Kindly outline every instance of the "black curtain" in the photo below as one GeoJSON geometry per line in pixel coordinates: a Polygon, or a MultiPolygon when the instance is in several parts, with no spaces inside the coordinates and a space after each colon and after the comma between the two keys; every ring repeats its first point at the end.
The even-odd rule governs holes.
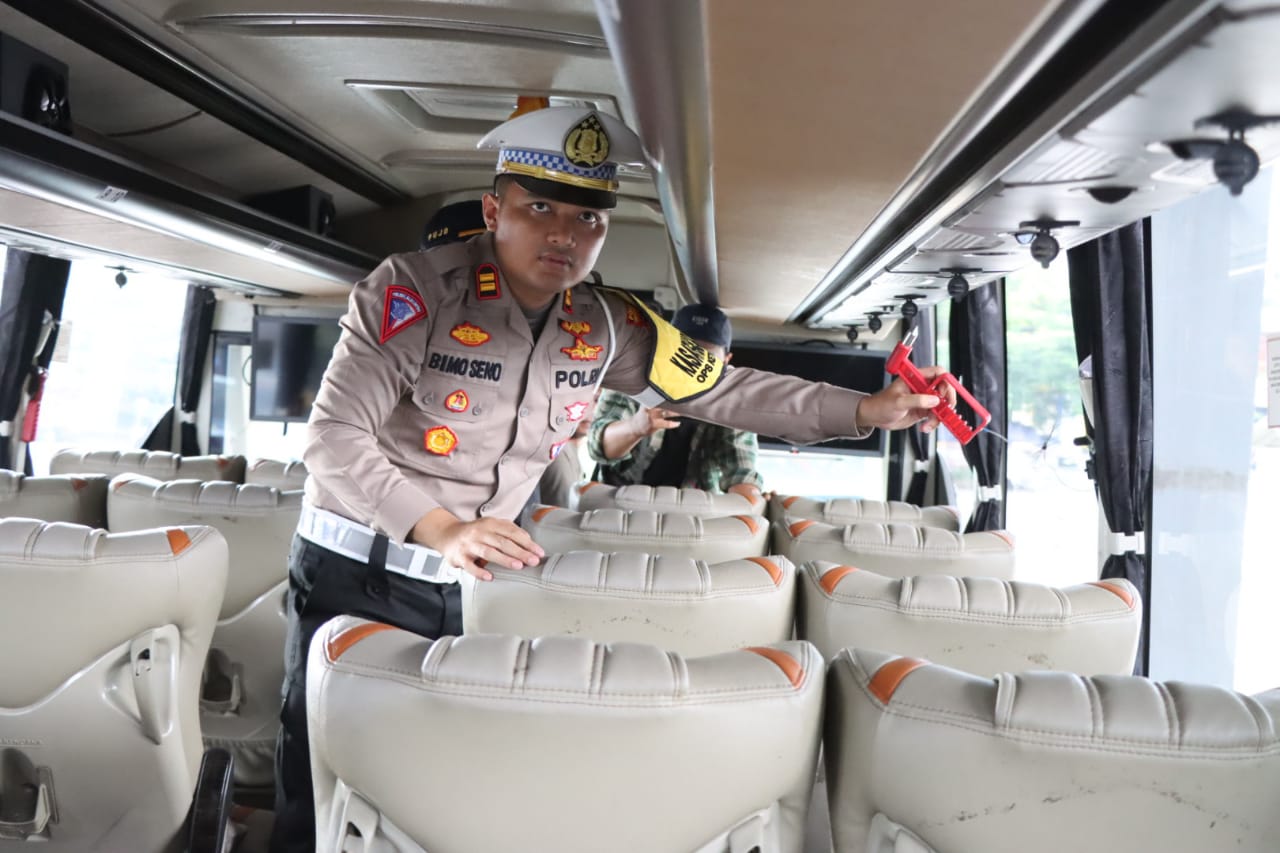
{"type": "MultiPolygon", "coordinates": [[[[966,460],[974,470],[979,486],[985,489],[998,488],[1003,492],[1006,475],[1007,423],[1007,382],[1004,295],[1004,279],[974,289],[952,304],[949,327],[951,372],[991,414],[989,427],[976,435],[963,449],[966,460]]],[[[999,496],[978,500],[965,532],[1003,529],[1005,523],[1005,504],[999,496]]],[[[975,422],[969,408],[958,401],[958,411],[971,423],[975,422]]]]}
{"type": "MultiPolygon", "coordinates": [[[[180,451],[182,456],[196,456],[202,454],[193,417],[198,408],[202,389],[204,368],[212,335],[216,300],[210,287],[189,285],[184,312],[177,376],[180,410],[183,416],[181,420],[180,451]]],[[[148,450],[172,450],[173,420],[178,414],[172,406],[161,419],[141,446],[148,450]]]]}
{"type": "MultiPolygon", "coordinates": [[[[16,469],[11,436],[21,430],[25,412],[18,412],[25,391],[38,397],[55,345],[70,267],[70,261],[9,249],[6,253],[3,284],[0,288],[0,423],[5,426],[0,432],[0,468],[16,469]]],[[[33,473],[28,451],[20,466],[27,474],[33,473]]]]}
{"type": "MultiPolygon", "coordinates": [[[[905,440],[910,446],[915,461],[913,474],[907,489],[905,501],[918,506],[932,505],[926,493],[930,468],[938,463],[931,457],[929,437],[917,426],[897,432],[905,434],[905,440]]],[[[913,347],[913,361],[919,366],[928,366],[936,363],[936,352],[934,310],[921,310],[914,319],[914,327],[917,331],[917,338],[913,347]]],[[[904,328],[903,337],[909,331],[904,328]]]]}
{"type": "Polygon", "coordinates": [[[1107,556],[1100,578],[1126,578],[1138,588],[1144,605],[1142,634],[1136,669],[1137,674],[1147,673],[1150,614],[1150,532],[1153,416],[1151,334],[1150,220],[1143,220],[1068,251],[1072,313],[1079,361],[1092,355],[1094,410],[1092,438],[1093,469],[1099,502],[1112,533],[1142,536],[1147,543],[1141,554],[1131,551],[1107,556]]]}

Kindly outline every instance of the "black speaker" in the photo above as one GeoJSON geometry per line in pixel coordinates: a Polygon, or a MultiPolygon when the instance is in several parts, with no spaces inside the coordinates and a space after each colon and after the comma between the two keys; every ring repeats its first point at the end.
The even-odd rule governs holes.
{"type": "Polygon", "coordinates": [[[336,216],[336,209],[331,195],[311,185],[304,185],[283,190],[252,196],[244,199],[244,203],[267,214],[323,236],[331,236],[336,216]]]}
{"type": "Polygon", "coordinates": [[[71,131],[71,118],[68,88],[68,70],[65,64],[7,35],[0,33],[0,111],[10,113],[52,130],[69,135],[71,131]]]}

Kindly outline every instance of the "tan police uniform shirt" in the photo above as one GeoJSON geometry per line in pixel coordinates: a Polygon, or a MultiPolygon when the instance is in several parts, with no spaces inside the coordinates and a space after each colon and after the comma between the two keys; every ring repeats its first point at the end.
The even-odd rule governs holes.
{"type": "MultiPolygon", "coordinates": [[[[651,322],[617,296],[579,284],[557,299],[536,341],[499,271],[490,233],[464,243],[389,257],[353,290],[340,339],[325,374],[308,425],[306,498],[316,506],[378,529],[397,542],[404,542],[418,520],[439,506],[466,522],[487,516],[515,519],[544,470],[572,435],[588,408],[597,384],[632,395],[644,391],[654,337],[651,322]]],[[[860,393],[750,369],[729,367],[712,391],[669,408],[711,422],[804,443],[840,436],[863,437],[870,431],[854,427],[860,393]]]]}

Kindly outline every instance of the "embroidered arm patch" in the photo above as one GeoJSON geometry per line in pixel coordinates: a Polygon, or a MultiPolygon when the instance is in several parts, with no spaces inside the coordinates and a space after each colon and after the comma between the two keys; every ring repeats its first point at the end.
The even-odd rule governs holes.
{"type": "Polygon", "coordinates": [[[420,295],[414,290],[398,285],[389,285],[384,296],[384,310],[379,342],[385,344],[389,339],[428,315],[426,307],[420,295]]]}

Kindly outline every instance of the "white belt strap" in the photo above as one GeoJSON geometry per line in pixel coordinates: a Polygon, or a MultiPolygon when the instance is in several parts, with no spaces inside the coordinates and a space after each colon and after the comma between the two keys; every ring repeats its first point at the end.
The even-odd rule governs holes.
{"type": "MultiPolygon", "coordinates": [[[[377,533],[372,529],[333,513],[304,504],[301,511],[297,532],[299,536],[315,544],[362,563],[367,563],[377,533]]],[[[431,583],[454,583],[462,576],[459,569],[445,563],[440,552],[417,545],[401,545],[388,542],[385,566],[388,571],[431,583]]]]}

